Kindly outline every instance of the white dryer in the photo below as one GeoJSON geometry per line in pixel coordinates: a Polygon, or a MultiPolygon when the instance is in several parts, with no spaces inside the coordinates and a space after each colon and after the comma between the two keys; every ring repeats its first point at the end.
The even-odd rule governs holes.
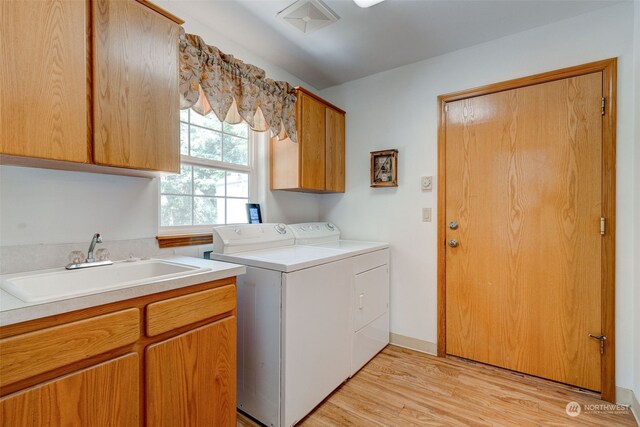
{"type": "Polygon", "coordinates": [[[237,286],[238,351],[237,356],[237,407],[268,426],[289,427],[298,422],[345,380],[349,377],[351,366],[351,336],[352,264],[342,251],[315,246],[298,246],[289,227],[282,224],[249,224],[214,227],[214,251],[212,258],[246,266],[247,274],[238,277],[237,286]]]}
{"type": "Polygon", "coordinates": [[[317,248],[323,248],[343,252],[347,258],[351,260],[350,321],[351,325],[350,329],[351,349],[350,376],[352,376],[389,343],[389,247],[388,243],[340,239],[340,230],[334,224],[327,222],[293,224],[289,226],[295,236],[296,245],[301,247],[311,245],[317,248]]]}

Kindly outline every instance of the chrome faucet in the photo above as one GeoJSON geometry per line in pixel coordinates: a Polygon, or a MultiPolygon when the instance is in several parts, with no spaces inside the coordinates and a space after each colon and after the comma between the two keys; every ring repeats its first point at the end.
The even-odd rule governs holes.
{"type": "Polygon", "coordinates": [[[82,262],[73,262],[64,267],[69,270],[100,266],[110,265],[114,263],[110,260],[102,260],[96,261],[94,257],[94,250],[97,243],[102,243],[102,238],[100,234],[96,232],[92,239],[88,250],[86,259],[82,262]]]}
{"type": "Polygon", "coordinates": [[[102,243],[102,238],[100,234],[96,232],[93,237],[88,250],[87,257],[85,260],[86,263],[95,262],[94,253],[94,249],[96,244],[98,243],[102,243]]]}

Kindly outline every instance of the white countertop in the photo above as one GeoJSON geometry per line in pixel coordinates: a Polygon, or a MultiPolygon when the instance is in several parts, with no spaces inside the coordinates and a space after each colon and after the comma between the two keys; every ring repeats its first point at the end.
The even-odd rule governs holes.
{"type": "Polygon", "coordinates": [[[4,326],[73,311],[153,294],[240,275],[246,273],[246,268],[241,265],[190,257],[176,256],[157,258],[197,267],[207,268],[207,270],[195,274],[153,281],[149,283],[72,298],[43,303],[27,303],[0,289],[0,326],[4,326]]]}

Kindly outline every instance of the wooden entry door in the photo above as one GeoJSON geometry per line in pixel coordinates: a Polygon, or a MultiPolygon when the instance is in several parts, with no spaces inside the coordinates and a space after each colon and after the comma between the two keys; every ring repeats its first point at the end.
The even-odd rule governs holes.
{"type": "Polygon", "coordinates": [[[588,335],[604,335],[603,314],[603,237],[600,232],[603,212],[603,72],[599,71],[447,102],[443,120],[445,135],[445,177],[443,224],[446,302],[446,353],[597,391],[602,390],[600,342],[588,335]]]}

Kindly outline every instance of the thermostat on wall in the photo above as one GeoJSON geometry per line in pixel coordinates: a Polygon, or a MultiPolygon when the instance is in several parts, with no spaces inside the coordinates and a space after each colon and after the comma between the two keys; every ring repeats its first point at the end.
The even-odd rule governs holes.
{"type": "Polygon", "coordinates": [[[432,190],[432,185],[433,177],[431,176],[422,176],[421,179],[421,187],[422,191],[425,191],[432,190]]]}

